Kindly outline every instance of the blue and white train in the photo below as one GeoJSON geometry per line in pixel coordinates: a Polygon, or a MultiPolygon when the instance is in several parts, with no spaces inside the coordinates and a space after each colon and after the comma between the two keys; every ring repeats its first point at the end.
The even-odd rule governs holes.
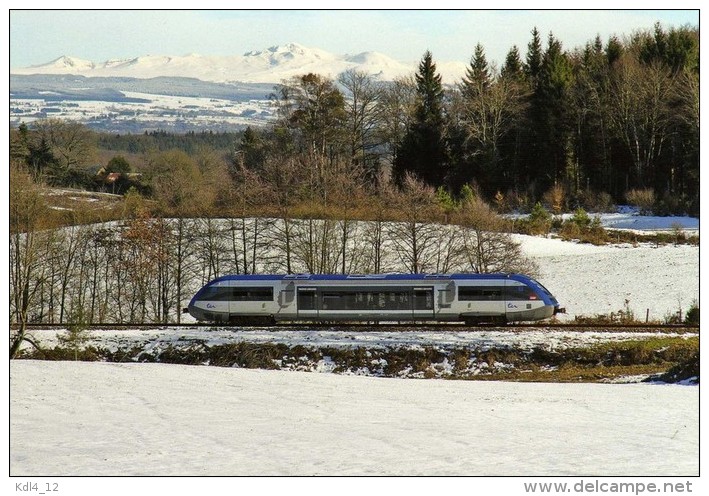
{"type": "Polygon", "coordinates": [[[486,322],[513,322],[542,320],[564,311],[554,296],[541,284],[528,276],[517,274],[411,274],[343,275],[294,274],[290,275],[229,275],[215,279],[198,291],[189,304],[187,310],[197,321],[239,324],[264,324],[286,321],[334,322],[339,321],[397,322],[408,321],[464,322],[470,324],[486,322]]]}

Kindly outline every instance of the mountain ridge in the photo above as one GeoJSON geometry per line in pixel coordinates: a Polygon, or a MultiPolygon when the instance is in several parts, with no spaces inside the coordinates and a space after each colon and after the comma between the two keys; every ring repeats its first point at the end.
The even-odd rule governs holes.
{"type": "MultiPolygon", "coordinates": [[[[142,55],[134,58],[112,59],[101,62],[96,62],[66,55],[61,56],[47,63],[9,70],[12,75],[53,74],[80,75],[90,77],[131,77],[141,79],[160,77],[190,77],[210,82],[229,83],[278,83],[291,77],[310,72],[333,78],[346,70],[353,69],[366,72],[381,80],[391,80],[412,74],[416,71],[418,62],[402,63],[380,52],[369,51],[353,54],[337,55],[318,48],[309,48],[297,43],[288,43],[283,45],[275,45],[263,50],[246,51],[241,55],[224,55],[220,56],[192,54],[180,56],[158,55],[142,55]]],[[[445,62],[436,65],[446,83],[452,83],[461,78],[466,70],[463,62],[445,62]]]]}

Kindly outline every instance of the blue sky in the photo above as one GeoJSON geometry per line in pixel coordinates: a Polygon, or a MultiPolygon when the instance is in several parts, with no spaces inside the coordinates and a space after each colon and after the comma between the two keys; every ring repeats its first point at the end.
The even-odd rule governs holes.
{"type": "Polygon", "coordinates": [[[340,54],[378,51],[404,62],[418,61],[426,50],[431,50],[435,60],[468,62],[478,41],[484,47],[489,61],[502,62],[512,45],[517,45],[523,57],[533,27],[537,26],[544,40],[551,31],[567,50],[582,45],[599,34],[605,42],[612,34],[623,36],[640,29],[651,29],[657,20],[664,26],[699,25],[699,10],[643,10],[427,10],[211,10],[207,11],[187,10],[162,11],[150,10],[73,10],[59,11],[37,10],[12,10],[10,14],[10,67],[21,67],[46,63],[64,54],[96,62],[147,55],[235,55],[291,42],[340,54]]]}

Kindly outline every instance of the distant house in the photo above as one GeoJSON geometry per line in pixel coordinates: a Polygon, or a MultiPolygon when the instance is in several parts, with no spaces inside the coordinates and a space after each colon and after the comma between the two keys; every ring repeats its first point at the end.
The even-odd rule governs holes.
{"type": "Polygon", "coordinates": [[[114,173],[116,172],[107,174],[103,180],[103,184],[109,185],[114,184],[117,180],[121,178],[122,174],[120,173],[114,173]]]}
{"type": "Polygon", "coordinates": [[[107,172],[106,167],[100,165],[89,168],[89,173],[93,175],[93,179],[98,188],[103,191],[122,194],[132,185],[138,185],[142,174],[138,173],[107,172]]]}
{"type": "Polygon", "coordinates": [[[122,177],[121,173],[108,173],[105,167],[101,167],[96,169],[93,176],[94,182],[98,185],[100,189],[106,191],[106,187],[110,187],[110,192],[116,193],[116,188],[117,184],[122,177]]]}
{"type": "Polygon", "coordinates": [[[100,164],[96,164],[94,165],[88,166],[86,169],[87,173],[91,175],[96,179],[96,178],[105,176],[106,172],[106,167],[100,164]]]}

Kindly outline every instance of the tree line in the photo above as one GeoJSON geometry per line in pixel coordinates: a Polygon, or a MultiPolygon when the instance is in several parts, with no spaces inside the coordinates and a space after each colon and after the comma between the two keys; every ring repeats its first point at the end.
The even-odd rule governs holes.
{"type": "Polygon", "coordinates": [[[501,194],[509,204],[528,209],[554,187],[563,188],[571,207],[591,203],[601,194],[610,195],[611,201],[624,202],[629,191],[652,190],[662,211],[698,213],[699,135],[699,94],[698,29],[686,27],[664,30],[658,23],[653,30],[635,33],[623,41],[613,36],[604,44],[600,37],[568,52],[551,32],[544,43],[535,27],[523,61],[518,48],[513,46],[499,69],[488,64],[483,45],[477,44],[463,79],[452,86],[444,86],[431,53],[426,51],[414,76],[382,85],[366,74],[351,71],[341,74],[336,81],[312,74],[293,78],[278,87],[273,99],[278,105],[280,120],[270,131],[247,135],[240,149],[248,167],[257,167],[265,153],[288,146],[330,157],[343,157],[374,177],[385,166],[391,166],[391,175],[399,185],[406,173],[413,173],[424,182],[455,195],[465,184],[475,184],[488,201],[501,194]]]}

